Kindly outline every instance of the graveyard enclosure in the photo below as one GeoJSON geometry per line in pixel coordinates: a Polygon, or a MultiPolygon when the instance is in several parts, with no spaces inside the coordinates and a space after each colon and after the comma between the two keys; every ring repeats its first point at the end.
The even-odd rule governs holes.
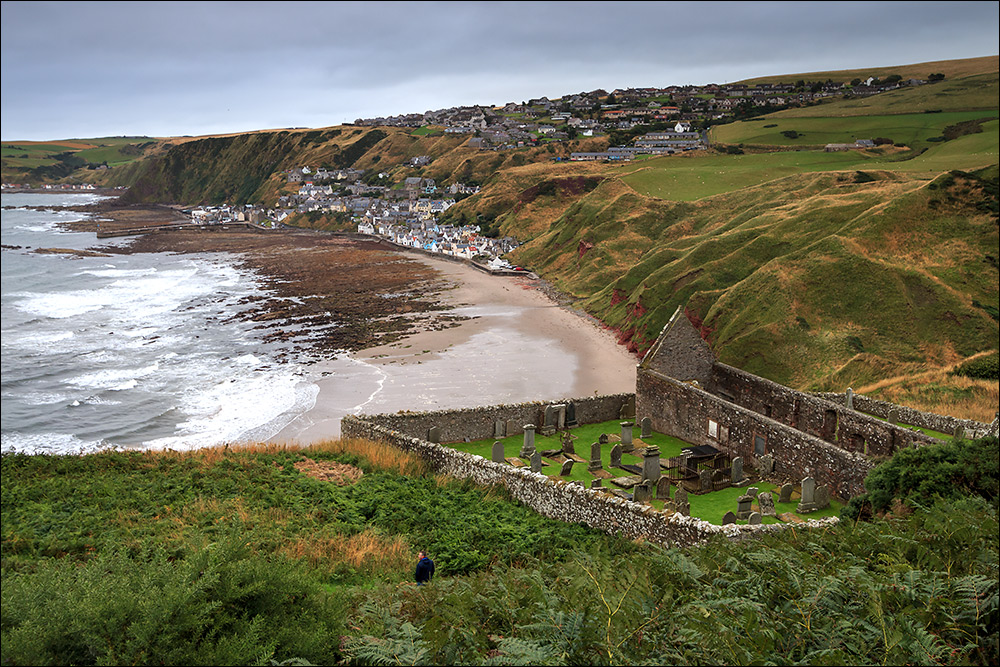
{"type": "Polygon", "coordinates": [[[713,445],[756,466],[766,454],[774,460],[773,477],[797,483],[806,476],[828,486],[843,499],[864,493],[863,480],[876,462],[867,457],[887,458],[900,448],[939,442],[929,435],[878,419],[858,410],[866,407],[874,414],[889,413],[893,407],[904,421],[930,425],[950,434],[958,426],[987,430],[987,425],[935,416],[876,401],[858,401],[862,397],[852,396],[853,406],[828,400],[828,395],[803,393],[718,362],[701,336],[679,307],[637,369],[636,407],[638,415],[651,417],[654,429],[698,445],[713,445]]]}
{"type": "MultiPolygon", "coordinates": [[[[426,440],[426,432],[437,427],[443,440],[458,440],[493,437],[497,423],[532,423],[547,404],[532,403],[528,404],[438,412],[348,416],[341,420],[342,437],[358,437],[380,442],[417,454],[435,471],[484,485],[500,485],[507,489],[511,496],[544,516],[572,523],[581,523],[599,530],[633,539],[643,539],[666,546],[688,546],[718,535],[739,539],[786,528],[785,524],[746,525],[740,524],[717,525],[678,513],[660,512],[651,506],[627,500],[598,489],[589,489],[577,484],[553,480],[542,474],[500,463],[426,440]]],[[[622,408],[630,404],[631,394],[573,400],[579,421],[585,423],[619,418],[622,408]],[[585,414],[599,415],[594,418],[581,418],[585,414]]],[[[826,526],[837,522],[836,518],[826,518],[795,526],[826,526]]]]}
{"type": "MultiPolygon", "coordinates": [[[[961,432],[968,438],[981,437],[991,430],[991,426],[977,421],[924,412],[854,393],[851,399],[855,410],[893,422],[899,422],[941,433],[955,435],[961,432]]],[[[847,393],[839,393],[826,392],[811,395],[845,407],[849,398],[847,393]]]]}

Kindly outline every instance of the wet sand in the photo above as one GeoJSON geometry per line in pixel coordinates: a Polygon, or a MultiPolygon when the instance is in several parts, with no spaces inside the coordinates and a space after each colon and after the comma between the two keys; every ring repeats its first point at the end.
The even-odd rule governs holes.
{"type": "Polygon", "coordinates": [[[431,267],[454,286],[439,297],[451,314],[471,318],[450,329],[421,331],[389,344],[365,350],[312,366],[312,371],[328,374],[317,381],[320,390],[315,407],[289,424],[272,440],[305,444],[340,436],[340,419],[348,414],[447,409],[539,400],[552,400],[634,391],[636,359],[612,335],[591,320],[557,304],[540,289],[541,281],[518,277],[494,277],[461,264],[415,255],[408,256],[431,267]]]}

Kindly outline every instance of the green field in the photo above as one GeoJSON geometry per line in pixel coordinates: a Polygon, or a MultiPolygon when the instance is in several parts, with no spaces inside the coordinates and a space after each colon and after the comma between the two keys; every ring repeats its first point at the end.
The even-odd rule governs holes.
{"type": "MultiPolygon", "coordinates": [[[[621,166],[617,170],[621,179],[641,195],[676,201],[694,201],[798,174],[855,170],[886,170],[930,178],[951,169],[970,170],[994,164],[998,159],[998,121],[992,120],[981,125],[982,132],[943,142],[926,142],[926,137],[939,136],[945,126],[973,118],[985,117],[981,112],[950,114],[916,114],[898,118],[894,128],[911,136],[924,137],[918,141],[928,148],[917,156],[903,160],[897,155],[879,155],[857,150],[834,152],[819,150],[797,150],[739,155],[669,156],[621,166]]],[[[770,120],[766,123],[743,123],[719,127],[714,130],[735,139],[757,136],[781,136],[782,125],[776,128],[762,128],[776,121],[770,120]]],[[[849,127],[852,119],[795,119],[783,127],[794,126],[808,138],[807,122],[815,122],[816,133],[823,131],[825,137],[834,137],[834,127],[849,127]]],[[[863,119],[871,122],[864,127],[880,130],[872,136],[893,135],[889,122],[879,119],[863,119]]]]}

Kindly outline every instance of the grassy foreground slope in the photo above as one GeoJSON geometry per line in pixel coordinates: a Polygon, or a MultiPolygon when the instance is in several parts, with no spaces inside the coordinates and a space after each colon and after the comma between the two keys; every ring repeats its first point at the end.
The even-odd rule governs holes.
{"type": "MultiPolygon", "coordinates": [[[[4,455],[2,459],[2,642],[2,664],[303,664],[590,664],[995,664],[998,656],[997,504],[946,487],[948,501],[920,495],[920,504],[896,518],[838,525],[819,531],[792,530],[744,543],[716,540],[688,550],[658,548],[546,519],[511,501],[501,489],[485,489],[431,474],[406,454],[372,443],[353,441],[302,449],[267,446],[176,452],[113,452],[77,457],[4,455]],[[421,588],[409,584],[418,548],[427,548],[439,567],[434,583],[421,588]]],[[[982,449],[996,452],[995,439],[982,449]]]]}

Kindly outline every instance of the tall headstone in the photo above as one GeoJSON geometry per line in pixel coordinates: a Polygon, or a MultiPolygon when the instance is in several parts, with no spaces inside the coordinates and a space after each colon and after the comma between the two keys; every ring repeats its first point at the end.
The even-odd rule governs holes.
{"type": "Polygon", "coordinates": [[[731,466],[731,481],[733,485],[738,485],[743,482],[745,478],[743,472],[743,458],[738,456],[732,459],[731,466]]]}
{"type": "Polygon", "coordinates": [[[677,512],[685,516],[690,516],[690,506],[686,489],[679,485],[674,496],[674,505],[677,512]]]}
{"type": "Polygon", "coordinates": [[[826,485],[821,485],[816,488],[815,497],[816,510],[826,509],[830,504],[831,496],[830,487],[826,485]]]}
{"type": "Polygon", "coordinates": [[[507,437],[516,435],[520,431],[522,427],[514,420],[510,419],[505,422],[505,431],[507,437]]]}
{"type": "Polygon", "coordinates": [[[776,516],[776,511],[773,497],[770,492],[761,492],[757,498],[758,506],[761,514],[765,516],[776,516]]]}
{"type": "Polygon", "coordinates": [[[505,463],[505,454],[503,442],[497,440],[492,444],[491,461],[498,463],[505,463]]]}
{"type": "Polygon", "coordinates": [[[752,512],[748,518],[748,525],[762,525],[762,515],[757,512],[752,512]]]}
{"type": "Polygon", "coordinates": [[[530,462],[531,471],[536,473],[540,473],[543,468],[543,463],[542,458],[540,453],[537,450],[531,455],[530,462]]]}
{"type": "Polygon", "coordinates": [[[849,387],[846,391],[846,399],[845,404],[848,409],[854,409],[854,394],[853,389],[849,387]]]}
{"type": "Polygon", "coordinates": [[[559,474],[564,477],[571,475],[574,462],[572,459],[567,459],[563,464],[559,474]]]}
{"type": "Polygon", "coordinates": [[[650,417],[645,417],[640,420],[640,424],[641,432],[640,437],[644,439],[650,437],[652,434],[652,423],[650,417]]]}
{"type": "Polygon", "coordinates": [[[610,458],[609,467],[613,468],[620,467],[621,463],[622,453],[622,449],[621,445],[616,443],[612,448],[610,454],[610,458]]]}
{"type": "Polygon", "coordinates": [[[954,429],[953,436],[954,439],[961,440],[965,438],[965,431],[962,426],[958,426],[954,429]]]}
{"type": "Polygon", "coordinates": [[[506,423],[502,420],[496,420],[494,424],[494,438],[498,439],[502,438],[506,436],[506,423]]]}
{"type": "Polygon", "coordinates": [[[550,436],[554,434],[556,430],[556,410],[553,405],[549,405],[544,408],[542,423],[539,432],[542,435],[550,436]]]}
{"type": "Polygon", "coordinates": [[[741,520],[748,518],[752,510],[753,497],[748,495],[742,495],[737,500],[738,507],[737,512],[737,517],[741,520]]]}
{"type": "Polygon", "coordinates": [[[530,458],[535,451],[535,426],[532,424],[526,424],[523,428],[524,434],[522,447],[519,456],[523,459],[530,458]]]}
{"type": "Polygon", "coordinates": [[[428,429],[427,441],[433,443],[440,443],[440,428],[437,426],[433,426],[428,429]]]}
{"type": "Polygon", "coordinates": [[[578,426],[578,423],[576,415],[576,404],[572,401],[568,401],[566,405],[565,422],[566,428],[574,428],[578,426]]]}
{"type": "Polygon", "coordinates": [[[705,492],[713,491],[712,476],[712,470],[704,469],[699,472],[700,491],[705,492]]]}
{"type": "Polygon", "coordinates": [[[888,412],[886,417],[887,421],[891,424],[898,424],[900,420],[899,413],[898,409],[894,408],[890,408],[888,412]]]}
{"type": "Polygon", "coordinates": [[[779,501],[781,503],[787,503],[791,501],[791,496],[794,488],[791,483],[786,483],[781,486],[780,490],[779,501]]]}
{"type": "Polygon", "coordinates": [[[602,469],[602,449],[599,443],[596,442],[591,444],[590,462],[589,460],[588,471],[594,471],[602,469]]]}
{"type": "Polygon", "coordinates": [[[656,492],[656,498],[660,500],[668,500],[670,497],[670,478],[666,476],[661,476],[657,483],[656,492]]]}
{"type": "Polygon", "coordinates": [[[635,502],[648,503],[652,500],[652,488],[649,480],[646,480],[641,483],[634,486],[633,489],[633,499],[635,502]]]}
{"type": "Polygon", "coordinates": [[[660,458],[660,454],[659,449],[655,446],[646,447],[643,458],[642,476],[644,480],[648,480],[654,484],[658,481],[661,475],[660,458]]]}
{"type": "Polygon", "coordinates": [[[807,513],[816,511],[817,507],[815,501],[816,481],[811,477],[807,477],[802,480],[801,487],[801,499],[797,507],[797,512],[802,513],[807,513]]]}
{"type": "Polygon", "coordinates": [[[772,474],[774,471],[774,460],[771,454],[765,454],[757,459],[757,466],[762,474],[772,474]]]}
{"type": "Polygon", "coordinates": [[[722,525],[734,524],[737,520],[736,515],[731,511],[727,511],[722,520],[722,525]]]}

